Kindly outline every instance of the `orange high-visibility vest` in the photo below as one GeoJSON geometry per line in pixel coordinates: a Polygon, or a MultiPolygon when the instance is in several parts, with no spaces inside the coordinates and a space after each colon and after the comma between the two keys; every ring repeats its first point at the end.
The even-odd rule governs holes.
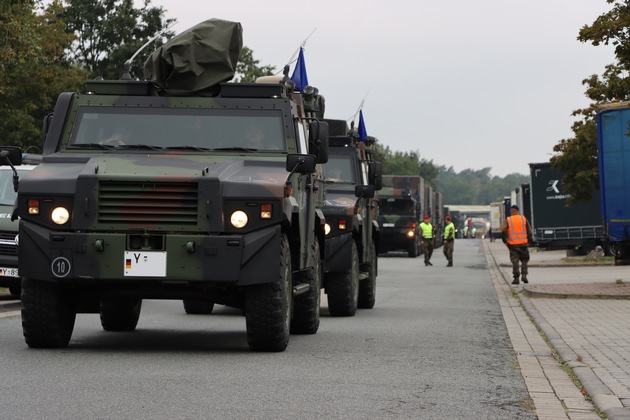
{"type": "Polygon", "coordinates": [[[527,230],[527,223],[526,218],[520,215],[516,215],[507,217],[508,229],[508,236],[507,240],[508,244],[513,245],[520,245],[528,243],[527,230]]]}

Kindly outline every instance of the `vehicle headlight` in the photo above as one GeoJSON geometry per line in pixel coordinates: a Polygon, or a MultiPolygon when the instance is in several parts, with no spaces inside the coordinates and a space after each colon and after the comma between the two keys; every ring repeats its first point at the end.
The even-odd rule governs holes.
{"type": "Polygon", "coordinates": [[[407,233],[407,235],[409,238],[413,238],[415,236],[415,232],[413,230],[409,230],[407,233]]]}
{"type": "Polygon", "coordinates": [[[331,226],[327,223],[325,223],[325,235],[328,235],[331,231],[331,226]]]}
{"type": "Polygon", "coordinates": [[[231,214],[230,221],[233,227],[238,228],[242,228],[246,226],[248,222],[248,217],[247,215],[244,211],[240,210],[236,210],[231,214]]]}
{"type": "Polygon", "coordinates": [[[69,218],[69,212],[66,208],[62,207],[57,207],[52,210],[51,215],[51,219],[54,223],[58,225],[62,225],[68,222],[69,218]]]}

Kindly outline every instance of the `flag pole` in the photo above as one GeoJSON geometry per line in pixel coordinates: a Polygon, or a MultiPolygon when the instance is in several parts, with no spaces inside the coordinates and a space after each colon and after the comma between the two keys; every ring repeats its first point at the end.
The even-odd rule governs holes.
{"type": "Polygon", "coordinates": [[[356,117],[362,109],[369,93],[371,89],[371,87],[369,87],[364,97],[355,113],[348,119],[345,121],[350,121],[354,122],[354,121],[356,117]]]}
{"type": "Polygon", "coordinates": [[[291,57],[288,63],[289,65],[293,63],[301,48],[304,48],[308,40],[313,34],[317,29],[317,27],[315,27],[312,32],[308,35],[296,50],[291,57]]]}

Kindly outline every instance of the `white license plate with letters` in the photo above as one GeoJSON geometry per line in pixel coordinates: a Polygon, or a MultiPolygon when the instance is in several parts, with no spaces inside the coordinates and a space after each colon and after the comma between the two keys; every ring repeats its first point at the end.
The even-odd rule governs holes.
{"type": "Polygon", "coordinates": [[[163,251],[125,251],[123,264],[124,266],[124,275],[127,277],[166,277],[167,257],[167,252],[163,251]]]}
{"type": "Polygon", "coordinates": [[[17,268],[12,268],[0,267],[0,276],[13,277],[19,277],[18,270],[17,268]]]}

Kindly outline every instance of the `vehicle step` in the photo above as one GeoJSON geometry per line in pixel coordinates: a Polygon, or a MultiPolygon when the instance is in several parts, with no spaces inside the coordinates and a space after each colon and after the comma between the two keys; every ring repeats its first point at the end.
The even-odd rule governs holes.
{"type": "Polygon", "coordinates": [[[295,285],[293,288],[293,296],[297,296],[304,293],[308,292],[309,288],[310,290],[310,285],[307,283],[303,283],[301,284],[295,285]]]}

